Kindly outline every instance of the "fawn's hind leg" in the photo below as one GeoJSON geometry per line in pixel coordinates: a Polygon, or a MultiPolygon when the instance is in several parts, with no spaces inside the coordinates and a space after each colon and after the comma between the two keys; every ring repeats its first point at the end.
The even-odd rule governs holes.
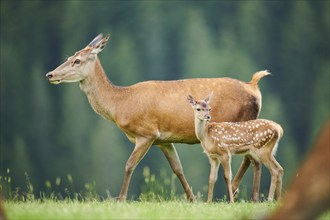
{"type": "Polygon", "coordinates": [[[268,197],[268,201],[273,201],[275,191],[276,189],[276,197],[277,199],[280,198],[281,194],[282,185],[283,169],[275,159],[273,155],[270,156],[266,158],[268,159],[263,159],[263,163],[268,169],[271,175],[271,182],[268,197]]]}

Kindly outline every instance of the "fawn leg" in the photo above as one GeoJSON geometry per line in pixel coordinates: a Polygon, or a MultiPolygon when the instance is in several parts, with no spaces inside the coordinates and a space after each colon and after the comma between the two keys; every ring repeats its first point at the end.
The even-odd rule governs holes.
{"type": "Polygon", "coordinates": [[[281,165],[277,162],[275,158],[273,156],[274,163],[276,164],[278,172],[278,177],[276,187],[275,195],[275,199],[278,200],[281,198],[282,184],[283,177],[284,171],[284,170],[281,165]]]}
{"type": "MultiPolygon", "coordinates": [[[[276,189],[279,184],[281,184],[280,189],[277,189],[277,194],[281,194],[280,193],[280,192],[282,184],[283,169],[281,166],[277,166],[279,165],[273,156],[270,156],[269,158],[264,161],[263,162],[265,166],[269,169],[271,176],[271,183],[268,196],[268,201],[273,201],[274,195],[276,189]],[[282,180],[279,180],[280,179],[282,180]]],[[[279,196],[281,195],[277,195],[279,196]]]]}
{"type": "Polygon", "coordinates": [[[212,202],[213,194],[214,184],[216,181],[218,176],[218,172],[220,164],[220,161],[216,158],[209,158],[211,167],[210,170],[209,182],[208,197],[207,202],[212,202]]]}
{"type": "Polygon", "coordinates": [[[232,173],[231,168],[231,157],[229,156],[224,156],[220,158],[224,171],[224,178],[227,185],[229,200],[232,204],[234,201],[233,191],[232,188],[231,177],[232,173]]]}
{"type": "Polygon", "coordinates": [[[168,161],[174,173],[176,174],[180,181],[186,193],[187,197],[188,200],[192,202],[195,200],[193,193],[184,175],[183,169],[178,155],[174,146],[171,142],[170,144],[165,144],[159,145],[161,149],[168,161]]]}

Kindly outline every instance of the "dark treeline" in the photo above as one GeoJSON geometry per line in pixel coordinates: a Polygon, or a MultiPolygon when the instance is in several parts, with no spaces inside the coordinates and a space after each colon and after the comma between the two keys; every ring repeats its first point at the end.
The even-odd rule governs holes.
{"type": "MultiPolygon", "coordinates": [[[[113,196],[117,196],[123,179],[125,164],[133,146],[113,123],[107,122],[92,111],[85,96],[79,89],[78,83],[53,86],[46,81],[45,74],[59,65],[68,57],[84,47],[99,33],[112,34],[107,46],[99,56],[109,79],[116,85],[125,86],[147,80],[168,80],[197,77],[232,77],[248,82],[254,72],[267,68],[273,74],[260,82],[263,99],[261,117],[277,121],[283,126],[285,132],[276,156],[285,169],[284,181],[289,180],[300,161],[304,158],[320,127],[329,116],[329,1],[138,1],[13,1],[1,0],[1,176],[10,175],[12,188],[18,187],[22,189],[26,187],[26,173],[37,190],[45,190],[46,186],[53,185],[53,190],[62,190],[60,186],[70,184],[72,191],[81,191],[87,183],[95,182],[96,191],[103,195],[108,191],[113,196]],[[62,184],[55,183],[60,177],[62,184]]],[[[195,193],[200,192],[205,195],[209,170],[208,158],[203,154],[200,146],[178,145],[178,150],[187,178],[195,193]]],[[[143,181],[142,171],[144,166],[149,166],[152,172],[158,174],[163,169],[171,173],[170,167],[158,148],[154,146],[134,172],[128,196],[139,195],[143,181]]],[[[221,174],[216,187],[216,196],[221,197],[226,191],[221,174]]],[[[268,191],[269,173],[264,169],[261,186],[264,193],[268,191]]],[[[250,190],[253,176],[248,172],[243,183],[250,190]]],[[[234,172],[241,161],[241,157],[233,161],[234,172]]],[[[178,193],[183,191],[178,183],[178,193]]]]}

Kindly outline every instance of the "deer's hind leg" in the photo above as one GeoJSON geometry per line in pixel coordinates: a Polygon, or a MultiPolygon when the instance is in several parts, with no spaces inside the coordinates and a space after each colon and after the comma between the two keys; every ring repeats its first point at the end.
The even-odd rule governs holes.
{"type": "Polygon", "coordinates": [[[275,195],[275,199],[278,200],[281,198],[282,187],[282,183],[283,179],[284,170],[280,164],[279,164],[275,158],[274,159],[274,163],[276,164],[278,171],[279,171],[278,176],[276,187],[275,195]]]}
{"type": "Polygon", "coordinates": [[[259,201],[260,182],[262,169],[261,163],[257,161],[250,156],[246,154],[244,157],[240,167],[235,176],[232,182],[233,193],[234,197],[237,197],[239,192],[239,186],[242,179],[250,164],[252,164],[254,170],[253,173],[254,177],[253,178],[253,191],[252,200],[255,202],[259,201]]]}
{"type": "Polygon", "coordinates": [[[283,174],[284,170],[276,160],[271,151],[265,155],[266,156],[261,157],[261,161],[268,169],[271,175],[271,182],[268,197],[268,201],[272,201],[274,197],[275,191],[276,189],[276,199],[278,199],[281,197],[282,183],[283,174]]]}
{"type": "Polygon", "coordinates": [[[251,162],[250,159],[246,156],[245,155],[239,169],[236,174],[232,182],[233,194],[235,197],[238,196],[239,190],[239,186],[244,174],[246,174],[245,173],[250,165],[251,162]]]}
{"type": "Polygon", "coordinates": [[[262,170],[262,164],[258,161],[250,157],[251,163],[253,167],[254,171],[253,176],[253,190],[252,201],[256,202],[260,201],[259,200],[260,182],[262,170]]]}

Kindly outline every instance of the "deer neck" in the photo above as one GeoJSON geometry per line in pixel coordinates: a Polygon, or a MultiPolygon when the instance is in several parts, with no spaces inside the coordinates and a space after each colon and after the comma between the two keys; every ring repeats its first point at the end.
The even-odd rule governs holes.
{"type": "Polygon", "coordinates": [[[195,120],[195,133],[197,137],[201,142],[203,141],[205,137],[206,127],[208,122],[205,120],[203,120],[199,119],[196,115],[195,120]]]}
{"type": "Polygon", "coordinates": [[[86,95],[90,104],[95,112],[99,114],[106,119],[114,121],[115,115],[115,110],[116,102],[120,100],[119,95],[120,97],[120,88],[112,84],[108,79],[98,58],[96,58],[94,69],[87,75],[89,76],[80,82],[80,88],[86,95]]]}

